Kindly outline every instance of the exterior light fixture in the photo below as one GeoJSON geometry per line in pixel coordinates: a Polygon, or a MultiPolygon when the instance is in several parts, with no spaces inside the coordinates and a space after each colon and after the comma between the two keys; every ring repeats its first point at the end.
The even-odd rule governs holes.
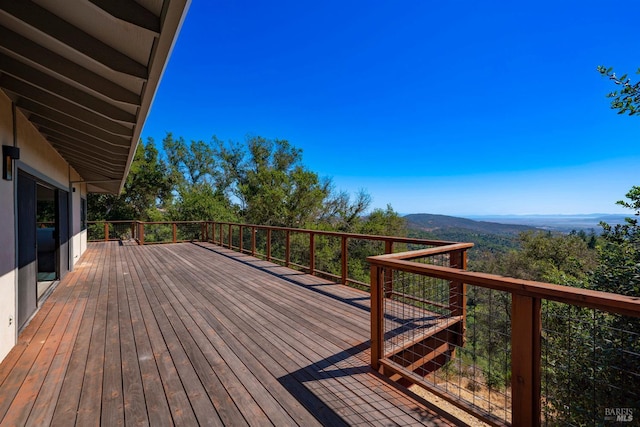
{"type": "Polygon", "coordinates": [[[20,158],[20,151],[18,147],[3,145],[2,148],[2,156],[3,160],[2,179],[11,181],[13,177],[13,160],[16,160],[20,158]]]}

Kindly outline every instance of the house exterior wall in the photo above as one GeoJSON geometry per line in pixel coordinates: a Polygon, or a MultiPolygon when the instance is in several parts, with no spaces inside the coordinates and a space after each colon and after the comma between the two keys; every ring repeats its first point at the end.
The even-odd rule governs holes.
{"type": "MultiPolygon", "coordinates": [[[[20,150],[20,159],[15,162],[12,181],[0,180],[0,244],[0,362],[17,342],[18,334],[16,322],[17,314],[17,245],[16,238],[17,232],[16,209],[17,198],[16,189],[17,172],[19,168],[41,180],[63,190],[70,192],[71,198],[69,213],[71,221],[69,229],[70,236],[70,268],[71,270],[86,248],[86,231],[81,230],[81,221],[80,214],[81,198],[86,198],[86,185],[77,183],[81,178],[46,140],[19,110],[15,110],[15,117],[17,140],[17,146],[20,150]]],[[[0,90],[0,141],[2,145],[14,145],[14,115],[11,100],[0,90]]]]}
{"type": "MultiPolygon", "coordinates": [[[[0,235],[0,360],[2,360],[13,346],[16,340],[16,256],[14,200],[14,181],[8,181],[0,179],[0,235]]],[[[11,103],[4,93],[0,91],[0,145],[13,145],[13,117],[11,103]]]]}

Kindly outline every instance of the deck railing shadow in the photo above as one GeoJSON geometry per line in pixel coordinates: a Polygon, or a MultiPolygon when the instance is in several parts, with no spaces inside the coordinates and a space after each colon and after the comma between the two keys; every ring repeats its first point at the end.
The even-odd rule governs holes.
{"type": "Polygon", "coordinates": [[[431,425],[446,425],[469,426],[465,422],[446,411],[372,369],[367,360],[370,341],[366,341],[356,346],[346,349],[277,379],[302,405],[314,410],[314,414],[323,425],[338,426],[354,424],[353,420],[346,420],[326,405],[329,403],[324,401],[313,392],[313,382],[325,380],[338,380],[340,385],[344,385],[344,389],[337,388],[332,396],[325,398],[329,401],[342,398],[344,393],[354,393],[354,398],[361,401],[360,405],[366,405],[376,399],[375,391],[369,390],[366,384],[360,384],[362,394],[353,383],[358,381],[358,376],[365,375],[373,376],[397,389],[399,393],[406,395],[417,403],[413,409],[415,422],[431,425]]]}
{"type": "Polygon", "coordinates": [[[280,278],[298,286],[300,286],[354,307],[370,312],[370,308],[369,304],[370,299],[368,293],[364,292],[362,297],[356,299],[343,297],[322,289],[325,287],[333,287],[337,283],[319,278],[315,278],[312,282],[302,279],[311,277],[307,274],[302,272],[298,272],[254,257],[250,255],[244,254],[225,248],[194,242],[193,244],[202,248],[216,253],[280,278]],[[366,301],[368,304],[363,304],[357,301],[366,301]]]}

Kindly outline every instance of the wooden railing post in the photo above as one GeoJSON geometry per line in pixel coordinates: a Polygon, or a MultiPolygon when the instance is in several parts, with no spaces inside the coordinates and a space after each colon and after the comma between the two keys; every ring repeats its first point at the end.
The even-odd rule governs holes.
{"type": "Polygon", "coordinates": [[[252,232],[251,239],[251,253],[255,258],[256,248],[256,230],[255,226],[252,226],[251,229],[251,234],[252,232]]]}
{"type": "Polygon", "coordinates": [[[384,312],[383,309],[383,283],[380,268],[372,263],[370,273],[371,312],[371,364],[373,369],[377,371],[380,369],[380,360],[383,356],[383,336],[384,338],[383,321],[384,312]]]}
{"type": "Polygon", "coordinates": [[[241,225],[239,225],[239,252],[242,253],[243,251],[243,226],[241,225]]]}
{"type": "Polygon", "coordinates": [[[173,243],[176,243],[177,241],[177,225],[174,221],[174,223],[172,223],[172,233],[173,243]]]}
{"type": "Polygon", "coordinates": [[[109,224],[110,223],[106,222],[104,224],[104,237],[105,241],[109,241],[109,224]]]}
{"type": "Polygon", "coordinates": [[[315,275],[315,233],[311,232],[309,234],[309,243],[310,247],[309,258],[309,270],[310,270],[309,274],[311,275],[315,275]]]}
{"type": "Polygon", "coordinates": [[[285,266],[289,268],[290,262],[290,230],[286,230],[285,235],[285,266]]]}
{"type": "Polygon", "coordinates": [[[267,261],[271,261],[271,228],[267,228],[267,232],[266,251],[266,257],[267,261]]]}
{"type": "Polygon", "coordinates": [[[348,244],[346,235],[342,235],[341,240],[341,281],[343,285],[347,285],[348,279],[348,244]]]}
{"type": "MultiPolygon", "coordinates": [[[[462,320],[457,345],[463,346],[466,340],[466,325],[467,303],[467,284],[457,281],[451,281],[449,284],[449,308],[451,316],[461,316],[462,320]]],[[[467,266],[467,255],[466,250],[459,250],[450,253],[449,266],[452,268],[457,268],[466,270],[467,266]]]]}
{"type": "MultiPolygon", "coordinates": [[[[389,299],[392,295],[393,289],[393,271],[390,269],[385,269],[384,282],[384,297],[389,299]]],[[[385,254],[389,254],[393,253],[393,240],[385,240],[385,254]]]]}
{"type": "Polygon", "coordinates": [[[233,249],[232,240],[232,224],[229,224],[228,227],[228,235],[229,241],[228,245],[229,249],[233,249]]]}
{"type": "Polygon", "coordinates": [[[540,372],[541,356],[541,299],[532,297],[512,294],[511,323],[511,379],[512,401],[512,426],[519,426],[532,427],[541,425],[541,376],[540,372]]]}
{"type": "Polygon", "coordinates": [[[145,244],[144,235],[144,224],[143,222],[139,222],[138,225],[138,231],[139,241],[139,245],[143,245],[145,244]]]}

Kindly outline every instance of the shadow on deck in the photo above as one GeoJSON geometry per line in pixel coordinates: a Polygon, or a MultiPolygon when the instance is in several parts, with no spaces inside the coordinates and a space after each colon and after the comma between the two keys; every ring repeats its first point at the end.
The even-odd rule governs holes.
{"type": "Polygon", "coordinates": [[[369,368],[369,294],[207,243],[142,246],[127,246],[115,242],[91,244],[74,270],[58,286],[20,336],[19,342],[0,365],[0,425],[94,425],[98,424],[203,425],[460,425],[464,424],[369,368]]]}

